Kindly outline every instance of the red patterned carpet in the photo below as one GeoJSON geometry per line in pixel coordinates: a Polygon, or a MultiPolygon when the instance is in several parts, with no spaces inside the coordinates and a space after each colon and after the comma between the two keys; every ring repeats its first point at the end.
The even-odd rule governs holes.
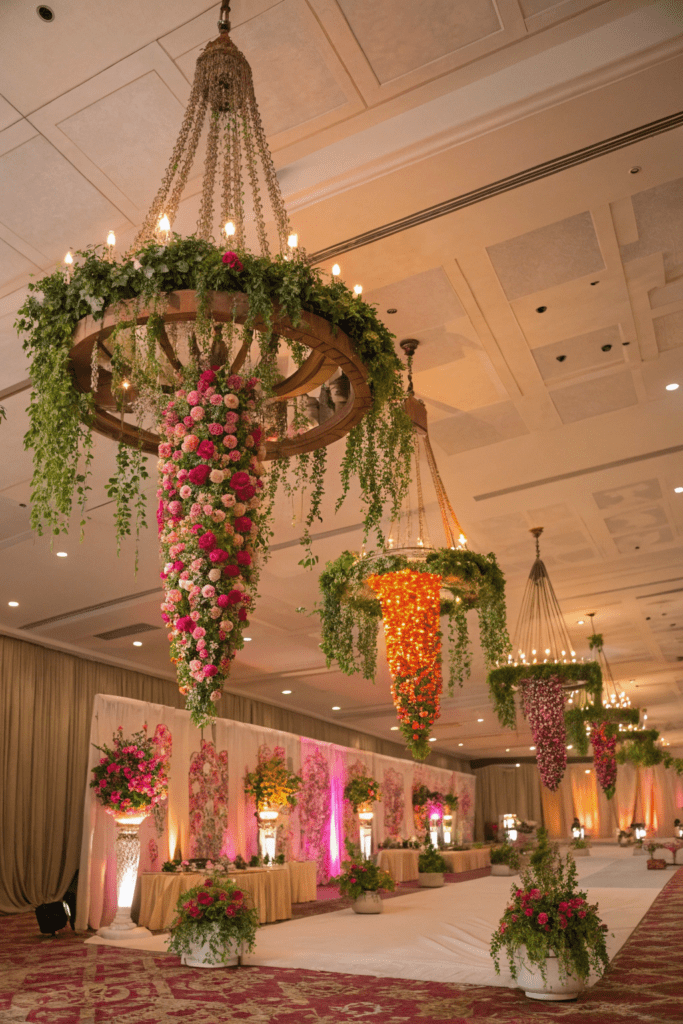
{"type": "Polygon", "coordinates": [[[606,977],[574,1004],[531,1003],[519,990],[398,980],[307,971],[250,967],[210,971],[180,967],[178,958],[83,944],[83,940],[67,931],[52,939],[39,936],[33,912],[0,919],[0,1021],[4,1024],[33,1021],[42,1024],[306,1024],[357,1024],[377,1020],[384,1024],[552,1024],[683,1024],[683,870],[679,870],[664,888],[612,964],[606,977]]]}

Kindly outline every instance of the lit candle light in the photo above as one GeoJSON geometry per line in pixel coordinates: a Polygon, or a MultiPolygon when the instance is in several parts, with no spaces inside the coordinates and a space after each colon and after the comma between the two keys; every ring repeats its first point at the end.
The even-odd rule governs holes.
{"type": "Polygon", "coordinates": [[[332,267],[331,271],[334,282],[340,275],[341,271],[340,265],[336,262],[332,267]]]}
{"type": "Polygon", "coordinates": [[[116,237],[114,231],[110,230],[107,236],[106,242],[107,248],[107,258],[110,262],[113,261],[114,256],[114,252],[116,244],[116,237]]]}
{"type": "Polygon", "coordinates": [[[64,257],[65,270],[65,274],[67,283],[69,283],[71,279],[73,263],[73,256],[69,250],[64,257]]]}
{"type": "Polygon", "coordinates": [[[298,234],[294,233],[289,235],[287,243],[290,249],[296,249],[298,246],[298,234]]]}
{"type": "Polygon", "coordinates": [[[358,284],[354,286],[354,292],[356,296],[360,296],[362,293],[363,289],[362,285],[358,284]]]}
{"type": "Polygon", "coordinates": [[[163,214],[158,223],[158,234],[160,237],[160,241],[165,244],[169,241],[171,227],[169,219],[167,215],[163,214]]]}
{"type": "Polygon", "coordinates": [[[227,221],[224,226],[224,230],[225,234],[228,239],[235,235],[236,231],[235,224],[231,221],[227,221]]]}

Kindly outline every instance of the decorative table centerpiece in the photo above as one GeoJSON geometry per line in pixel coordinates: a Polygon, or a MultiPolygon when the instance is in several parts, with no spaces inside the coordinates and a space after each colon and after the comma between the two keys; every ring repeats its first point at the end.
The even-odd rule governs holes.
{"type": "Polygon", "coordinates": [[[90,786],[106,811],[113,816],[117,827],[116,853],[117,869],[117,911],[111,926],[99,929],[98,935],[111,939],[128,939],[150,934],[147,929],[137,927],[131,918],[130,909],[132,905],[140,854],[139,827],[154,805],[166,796],[168,766],[166,758],[156,752],[146,726],[126,740],[121,725],[113,737],[113,747],[95,745],[102,755],[97,765],[93,766],[90,786]]]}
{"type": "Polygon", "coordinates": [[[375,914],[383,912],[383,905],[379,891],[393,891],[396,885],[390,874],[371,862],[363,860],[359,849],[347,840],[345,844],[350,860],[343,862],[343,872],[336,878],[330,880],[331,885],[338,886],[341,895],[349,896],[353,900],[352,909],[356,914],[375,914]]]}
{"type": "Polygon", "coordinates": [[[578,890],[575,863],[570,855],[561,859],[556,847],[549,844],[546,830],[538,828],[538,848],[532,856],[532,868],[523,873],[519,886],[513,885],[509,904],[491,941],[490,949],[496,971],[500,974],[500,959],[503,949],[507,957],[510,972],[531,999],[561,1001],[575,999],[582,990],[592,969],[601,976],[609,962],[605,939],[606,927],[600,922],[597,905],[588,904],[585,892],[578,890]]]}
{"type": "Polygon", "coordinates": [[[244,894],[233,881],[217,875],[213,875],[180,896],[176,909],[178,916],[171,927],[171,936],[167,951],[180,955],[182,965],[193,967],[216,968],[238,964],[240,956],[244,950],[253,951],[259,921],[258,912],[248,906],[244,894]]]}

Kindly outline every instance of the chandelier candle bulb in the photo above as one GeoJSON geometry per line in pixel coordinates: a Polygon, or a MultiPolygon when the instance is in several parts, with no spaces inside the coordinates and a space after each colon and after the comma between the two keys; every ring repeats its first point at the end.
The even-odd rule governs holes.
{"type": "Polygon", "coordinates": [[[65,272],[66,284],[70,283],[72,274],[73,262],[74,262],[73,257],[69,250],[64,257],[65,272]]]}
{"type": "Polygon", "coordinates": [[[298,234],[293,233],[288,236],[287,243],[289,248],[293,250],[298,247],[298,234]]]}
{"type": "Polygon", "coordinates": [[[359,297],[362,293],[363,289],[362,285],[356,284],[358,285],[355,285],[353,290],[354,290],[355,295],[359,297]]]}
{"type": "Polygon", "coordinates": [[[163,213],[158,222],[158,240],[163,244],[167,244],[170,238],[171,226],[168,216],[163,213]]]}
{"type": "Polygon", "coordinates": [[[227,221],[224,226],[224,231],[227,239],[230,240],[231,237],[235,235],[236,230],[235,225],[232,221],[227,221]]]}
{"type": "Polygon", "coordinates": [[[341,273],[341,269],[339,264],[333,264],[331,271],[334,282],[339,277],[341,273]]]}

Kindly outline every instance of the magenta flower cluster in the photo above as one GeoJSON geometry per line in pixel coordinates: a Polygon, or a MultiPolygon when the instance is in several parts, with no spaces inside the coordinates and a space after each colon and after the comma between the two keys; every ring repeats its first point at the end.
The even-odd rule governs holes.
{"type": "Polygon", "coordinates": [[[122,813],[153,807],[166,796],[168,783],[168,763],[166,757],[156,752],[153,740],[147,737],[145,728],[128,739],[123,739],[121,725],[113,737],[113,748],[106,745],[96,747],[103,755],[92,769],[93,776],[90,785],[100,803],[109,811],[122,813]]]}
{"type": "Polygon", "coordinates": [[[553,792],[557,789],[565,773],[567,760],[566,749],[566,732],[564,716],[565,704],[561,681],[556,675],[545,679],[527,678],[520,683],[523,712],[531,727],[534,743],[536,747],[536,759],[543,785],[553,792]]]}
{"type": "Polygon", "coordinates": [[[177,667],[179,685],[196,725],[202,725],[212,717],[236,650],[243,646],[242,634],[254,602],[257,573],[255,555],[260,525],[265,451],[258,419],[262,396],[259,380],[231,374],[226,368],[214,367],[201,373],[194,387],[178,389],[163,411],[158,432],[167,438],[159,444],[158,522],[164,566],[161,576],[166,591],[161,614],[169,629],[172,658],[177,667]]]}

